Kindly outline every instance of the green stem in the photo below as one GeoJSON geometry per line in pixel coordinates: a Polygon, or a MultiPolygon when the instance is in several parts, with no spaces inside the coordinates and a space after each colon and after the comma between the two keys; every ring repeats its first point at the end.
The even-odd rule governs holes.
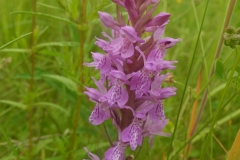
{"type": "MultiPolygon", "coordinates": [[[[233,75],[234,72],[237,66],[240,59],[240,54],[238,54],[238,56],[236,60],[232,70],[231,71],[230,76],[227,81],[227,84],[225,88],[224,92],[222,96],[216,112],[214,116],[213,122],[211,124],[210,131],[208,133],[207,138],[204,145],[203,150],[201,154],[200,160],[204,158],[204,156],[207,146],[209,137],[212,135],[213,129],[218,117],[221,110],[224,99],[226,94],[231,82],[233,75]]],[[[237,49],[236,47],[236,51],[237,53],[237,49]]]]}
{"type": "MultiPolygon", "coordinates": [[[[78,97],[76,109],[74,119],[73,132],[70,138],[70,145],[69,150],[70,152],[67,159],[70,160],[74,159],[73,158],[72,153],[73,148],[74,150],[75,142],[76,132],[78,125],[80,114],[81,103],[82,99],[81,95],[78,96],[78,97]]],[[[82,93],[83,91],[83,87],[82,87],[84,83],[83,67],[84,53],[85,35],[85,31],[80,29],[79,28],[80,38],[80,55],[79,59],[80,75],[80,80],[81,84],[79,88],[79,92],[82,93]]],[[[82,0],[81,17],[81,26],[84,26],[86,22],[86,12],[87,0],[82,0]]]]}
{"type": "Polygon", "coordinates": [[[177,116],[176,122],[174,128],[174,130],[170,144],[170,147],[169,148],[167,160],[169,159],[169,157],[171,150],[173,142],[177,129],[179,118],[179,117],[181,110],[183,102],[185,95],[185,94],[187,87],[190,75],[193,67],[192,68],[194,60],[196,53],[197,49],[197,45],[199,41],[200,37],[200,35],[202,28],[206,13],[208,6],[209,0],[208,0],[206,4],[206,5],[202,21],[198,34],[197,40],[194,51],[190,66],[187,78],[184,89],[181,100],[180,105],[177,116]]]}
{"type": "Polygon", "coordinates": [[[104,130],[110,145],[111,145],[112,148],[114,146],[107,131],[106,126],[103,122],[103,124],[104,130]]]}
{"type": "MultiPolygon", "coordinates": [[[[34,78],[35,60],[35,54],[33,49],[34,43],[34,31],[36,23],[36,17],[34,14],[32,17],[31,33],[32,32],[30,39],[30,53],[31,71],[30,76],[31,74],[30,82],[29,93],[31,94],[33,91],[34,82],[34,78]]],[[[32,96],[30,96],[30,101],[28,109],[28,114],[29,132],[28,138],[29,142],[28,151],[29,160],[33,159],[32,158],[32,133],[33,135],[32,126],[32,119],[33,115],[32,102],[32,96]]],[[[38,0],[33,0],[32,3],[32,8],[33,12],[36,12],[36,1],[38,0]]]]}

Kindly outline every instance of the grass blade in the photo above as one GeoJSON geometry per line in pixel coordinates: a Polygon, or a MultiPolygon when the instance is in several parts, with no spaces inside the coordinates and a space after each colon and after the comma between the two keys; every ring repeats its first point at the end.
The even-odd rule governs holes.
{"type": "Polygon", "coordinates": [[[47,102],[40,102],[33,104],[36,106],[48,106],[58,110],[66,114],[67,115],[69,115],[68,111],[60,106],[59,105],[47,102]]]}
{"type": "Polygon", "coordinates": [[[177,119],[175,124],[174,131],[172,135],[172,137],[169,149],[168,154],[167,160],[169,159],[170,154],[173,142],[177,129],[179,117],[181,110],[183,102],[185,96],[185,92],[186,92],[189,79],[192,69],[194,60],[196,53],[197,49],[197,45],[199,41],[202,28],[206,13],[208,6],[209,0],[208,0],[206,4],[206,5],[202,21],[200,29],[198,33],[197,41],[195,47],[191,62],[187,77],[187,78],[184,89],[181,100],[180,105],[177,116],[177,119]]]}
{"type": "Polygon", "coordinates": [[[8,136],[0,124],[0,130],[2,133],[4,137],[8,143],[13,152],[17,158],[19,160],[21,160],[15,148],[11,142],[8,136]]]}
{"type": "Polygon", "coordinates": [[[70,79],[62,76],[50,74],[46,74],[42,76],[45,78],[46,78],[54,80],[62,83],[63,84],[69,89],[77,93],[78,93],[78,88],[76,83],[70,79]]]}
{"type": "Polygon", "coordinates": [[[27,106],[19,102],[12,101],[8,100],[0,100],[0,103],[2,103],[10,105],[24,110],[25,108],[26,110],[27,106]]]}
{"type": "MultiPolygon", "coordinates": [[[[210,131],[208,133],[203,149],[201,155],[200,159],[203,159],[204,157],[208,142],[209,139],[212,134],[214,126],[217,120],[219,114],[222,108],[223,102],[227,93],[228,90],[230,86],[231,82],[234,72],[234,71],[236,68],[240,59],[240,54],[238,54],[238,56],[236,60],[232,70],[229,78],[228,78],[226,86],[224,92],[222,96],[216,112],[214,116],[213,122],[211,124],[210,131]]],[[[237,53],[237,48],[236,51],[237,53]]]]}
{"type": "Polygon", "coordinates": [[[22,11],[18,11],[10,13],[13,14],[28,14],[40,16],[51,18],[57,20],[71,24],[74,26],[77,26],[77,24],[67,19],[62,18],[57,16],[55,16],[48,14],[37,12],[22,11]]]}
{"type": "Polygon", "coordinates": [[[25,34],[7,43],[0,47],[0,50],[4,48],[17,41],[20,39],[25,37],[33,33],[31,32],[26,34],[25,34]]]}
{"type": "Polygon", "coordinates": [[[35,48],[39,48],[53,46],[57,46],[61,47],[68,46],[72,47],[79,46],[79,43],[75,42],[50,42],[48,43],[41,43],[35,46],[35,48]]]}

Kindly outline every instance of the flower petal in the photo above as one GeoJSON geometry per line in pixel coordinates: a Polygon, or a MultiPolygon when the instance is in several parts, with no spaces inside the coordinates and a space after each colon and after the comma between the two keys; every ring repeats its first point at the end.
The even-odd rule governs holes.
{"type": "Polygon", "coordinates": [[[100,158],[96,155],[92,153],[89,151],[88,150],[85,146],[84,149],[87,153],[90,159],[91,157],[91,160],[100,160],[100,158]]]}
{"type": "Polygon", "coordinates": [[[121,29],[127,37],[132,43],[133,43],[137,42],[135,41],[143,43],[145,41],[143,40],[137,36],[137,33],[133,27],[129,26],[123,26],[125,27],[121,27],[121,29]]]}
{"type": "Polygon", "coordinates": [[[89,122],[94,125],[98,125],[100,124],[107,119],[110,118],[110,114],[108,114],[104,111],[99,103],[94,107],[94,108],[89,118],[89,122]]]}

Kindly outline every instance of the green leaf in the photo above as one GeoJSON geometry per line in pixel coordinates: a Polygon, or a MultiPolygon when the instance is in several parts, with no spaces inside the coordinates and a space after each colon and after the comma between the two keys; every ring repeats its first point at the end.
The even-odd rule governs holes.
{"type": "Polygon", "coordinates": [[[55,16],[48,14],[38,12],[34,12],[22,11],[17,11],[15,12],[10,13],[13,14],[28,14],[40,16],[46,17],[61,21],[71,24],[77,27],[77,24],[67,19],[61,17],[55,16]]]}
{"type": "MultiPolygon", "coordinates": [[[[230,86],[234,88],[239,88],[240,81],[238,72],[236,71],[234,71],[233,76],[230,83],[230,86]]],[[[227,79],[231,78],[230,77],[230,75],[232,71],[231,69],[228,74],[227,79]]]]}
{"type": "Polygon", "coordinates": [[[59,10],[62,10],[62,8],[58,8],[58,7],[46,4],[38,2],[37,3],[37,4],[47,8],[59,10]]]}
{"type": "Polygon", "coordinates": [[[8,100],[0,100],[0,103],[8,104],[8,105],[22,109],[26,109],[28,107],[26,105],[19,102],[12,101],[8,100]]]}
{"type": "Polygon", "coordinates": [[[55,80],[62,83],[63,84],[69,89],[75,92],[78,92],[78,88],[76,83],[70,79],[62,76],[49,74],[46,74],[42,76],[49,79],[55,80]]]}
{"type": "Polygon", "coordinates": [[[4,48],[17,41],[20,39],[25,37],[33,33],[31,32],[26,34],[25,34],[7,43],[0,47],[0,50],[4,48]]]}
{"type": "Polygon", "coordinates": [[[78,0],[67,0],[68,10],[71,12],[73,20],[74,19],[76,19],[78,15],[77,4],[78,6],[78,0]]]}
{"type": "MultiPolygon", "coordinates": [[[[40,69],[41,68],[35,68],[34,75],[34,80],[38,80],[41,79],[43,74],[47,74],[48,72],[45,71],[40,69]]],[[[31,77],[30,73],[23,73],[21,74],[16,74],[14,78],[19,79],[26,79],[30,80],[31,78],[31,77]]]]}
{"type": "MultiPolygon", "coordinates": [[[[233,78],[238,77],[238,75],[239,75],[237,71],[234,71],[232,79],[233,78]]],[[[232,70],[230,71],[229,72],[227,78],[228,79],[230,75],[232,70]]]]}
{"type": "Polygon", "coordinates": [[[219,79],[222,80],[224,80],[224,67],[223,62],[219,59],[217,59],[216,62],[215,66],[216,66],[215,72],[215,76],[219,79]]]}
{"type": "Polygon", "coordinates": [[[49,138],[51,139],[46,139],[42,140],[38,143],[34,149],[33,155],[35,155],[39,154],[40,151],[44,148],[50,143],[52,143],[53,139],[49,138]]]}
{"type": "Polygon", "coordinates": [[[28,53],[29,51],[29,49],[21,49],[13,48],[11,49],[8,48],[0,50],[0,52],[13,52],[24,53],[28,53]]]}
{"type": "Polygon", "coordinates": [[[77,42],[49,42],[47,43],[42,43],[35,46],[35,48],[39,48],[51,46],[58,46],[62,47],[67,46],[71,46],[76,47],[74,46],[79,46],[79,43],[77,42]]]}
{"type": "Polygon", "coordinates": [[[67,110],[56,104],[48,102],[40,102],[33,104],[36,106],[48,106],[58,110],[68,115],[69,114],[67,110]]]}

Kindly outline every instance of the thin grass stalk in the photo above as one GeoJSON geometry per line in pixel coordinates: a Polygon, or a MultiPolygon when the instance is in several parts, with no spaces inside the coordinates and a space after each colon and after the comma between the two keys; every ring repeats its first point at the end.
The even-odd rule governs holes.
{"type": "MultiPolygon", "coordinates": [[[[239,62],[240,58],[240,54],[238,54],[237,58],[233,67],[230,74],[229,78],[228,78],[226,86],[222,96],[216,112],[214,116],[214,118],[211,124],[210,131],[208,132],[206,140],[202,151],[201,154],[200,160],[202,160],[204,157],[208,142],[209,137],[212,135],[213,129],[218,117],[220,112],[222,108],[223,102],[225,98],[227,92],[230,86],[231,81],[233,76],[233,74],[239,62]]],[[[237,52],[237,47],[236,49],[236,54],[237,52]]]]}
{"type": "Polygon", "coordinates": [[[190,66],[188,73],[186,82],[184,88],[184,89],[181,100],[177,116],[176,122],[174,128],[174,130],[170,144],[169,150],[168,153],[167,160],[169,159],[171,150],[172,148],[173,141],[177,130],[178,122],[180,115],[179,117],[181,110],[182,106],[185,95],[185,93],[187,89],[188,83],[192,69],[194,61],[195,55],[196,55],[197,47],[199,41],[202,28],[205,17],[209,2],[209,0],[208,0],[206,4],[206,5],[203,17],[200,28],[198,34],[197,40],[195,46],[195,47],[192,58],[190,66]]]}
{"type": "MultiPolygon", "coordinates": [[[[184,145],[181,147],[175,152],[174,153],[172,159],[176,156],[180,155],[179,154],[186,146],[187,145],[198,135],[206,128],[213,119],[214,117],[212,116],[204,125],[204,126],[197,131],[191,138],[190,136],[190,139],[186,141],[184,145]]],[[[230,97],[226,103],[224,104],[222,110],[230,101],[234,100],[232,99],[234,98],[239,94],[234,94],[234,95],[230,97]]],[[[223,123],[222,121],[221,124],[223,123]]]]}
{"type": "MultiPolygon", "coordinates": [[[[32,94],[34,85],[34,79],[35,61],[35,53],[33,49],[34,44],[34,31],[36,23],[36,17],[34,14],[32,17],[31,31],[33,34],[31,34],[30,39],[30,54],[31,72],[30,74],[31,76],[29,84],[30,83],[29,89],[29,93],[32,94]]],[[[28,150],[28,156],[29,160],[32,160],[32,133],[33,135],[32,127],[33,121],[32,123],[33,115],[33,103],[32,96],[30,96],[30,102],[28,108],[28,115],[29,131],[28,139],[29,143],[28,150]]],[[[37,0],[32,0],[32,8],[33,12],[36,12],[36,8],[37,0]]]]}
{"type": "MultiPolygon", "coordinates": [[[[72,152],[73,154],[72,150],[74,149],[75,143],[76,132],[78,125],[78,121],[79,121],[82,98],[81,95],[78,95],[78,97],[76,109],[74,119],[73,131],[70,140],[70,145],[69,150],[70,152],[68,156],[68,160],[72,160],[73,159],[72,152]]],[[[84,80],[83,69],[84,52],[85,34],[85,30],[81,30],[80,28],[79,32],[80,36],[80,52],[79,57],[80,57],[79,61],[80,73],[80,80],[81,84],[79,87],[79,92],[82,93],[83,91],[84,80]]],[[[81,21],[80,24],[82,26],[84,26],[86,22],[86,12],[87,0],[82,0],[81,14],[80,21],[81,21]]]]}
{"type": "MultiPolygon", "coordinates": [[[[213,62],[215,62],[215,61],[220,55],[222,49],[223,41],[223,33],[225,29],[229,24],[229,22],[231,18],[232,13],[236,2],[236,0],[230,0],[229,3],[225,19],[224,24],[222,29],[220,38],[218,44],[217,48],[213,62]]],[[[198,124],[200,120],[204,107],[205,107],[208,95],[208,90],[206,89],[204,93],[203,99],[202,100],[201,105],[196,122],[195,126],[194,127],[194,131],[195,133],[198,124]]],[[[214,71],[214,67],[215,63],[212,63],[211,71],[210,72],[209,79],[211,79],[213,75],[214,71]]]]}
{"type": "Polygon", "coordinates": [[[212,135],[219,145],[223,150],[227,155],[228,153],[228,152],[218,138],[213,134],[212,135]]]}
{"type": "MultiPolygon", "coordinates": [[[[2,52],[4,48],[19,40],[33,33],[31,32],[26,34],[25,34],[7,43],[1,46],[0,45],[0,49],[2,52]]],[[[24,50],[27,51],[29,50],[24,50]]]]}
{"type": "MultiPolygon", "coordinates": [[[[203,41],[200,35],[200,44],[202,51],[203,59],[203,63],[205,70],[206,77],[208,77],[209,73],[208,70],[209,72],[209,70],[206,59],[204,46],[203,45],[203,41]]],[[[192,0],[192,4],[195,17],[198,29],[200,28],[199,26],[199,22],[198,18],[195,4],[194,0],[192,0]]],[[[189,136],[192,136],[194,132],[193,132],[196,119],[196,115],[194,118],[195,118],[193,122],[192,120],[193,123],[191,127],[191,132],[189,136]]],[[[208,100],[209,98],[209,104],[210,116],[212,116],[212,111],[211,100],[209,96],[208,100]]],[[[191,145],[191,142],[188,147],[189,147],[187,152],[187,156],[190,151],[191,145]]],[[[210,91],[210,87],[209,85],[205,86],[207,87],[206,90],[210,91]]],[[[212,139],[211,141],[211,144],[210,145],[212,150],[212,139]]],[[[199,93],[198,91],[197,96],[199,93]]],[[[195,115],[197,114],[196,112],[195,115]]]]}
{"type": "Polygon", "coordinates": [[[18,160],[20,160],[20,158],[17,151],[13,145],[9,137],[5,131],[0,124],[0,130],[2,133],[8,144],[15,155],[18,160]]]}
{"type": "MultiPolygon", "coordinates": [[[[191,113],[191,117],[188,131],[187,136],[187,140],[189,140],[192,135],[195,122],[196,118],[197,108],[198,104],[198,100],[197,98],[194,102],[191,113]]],[[[200,73],[198,77],[198,80],[196,90],[196,96],[199,93],[201,85],[202,79],[202,69],[201,67],[200,73]]],[[[191,143],[189,143],[185,148],[184,157],[187,158],[191,147],[191,143]]]]}

